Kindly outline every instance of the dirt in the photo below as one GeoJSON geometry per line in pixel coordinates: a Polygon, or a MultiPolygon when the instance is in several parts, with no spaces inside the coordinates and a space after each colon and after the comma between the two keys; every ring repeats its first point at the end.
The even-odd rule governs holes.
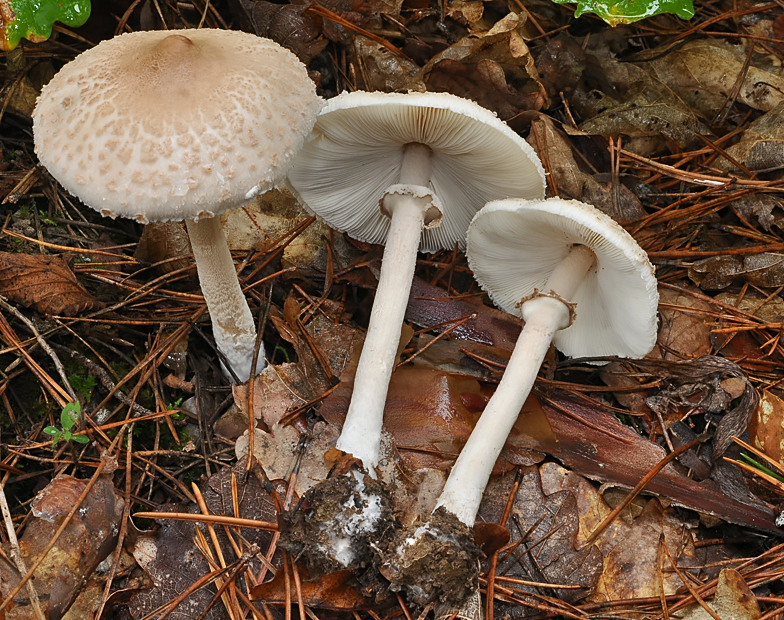
{"type": "Polygon", "coordinates": [[[405,592],[410,603],[421,607],[435,601],[459,606],[478,588],[479,562],[482,552],[474,542],[473,531],[455,516],[442,508],[438,508],[426,522],[418,521],[410,529],[398,531],[384,556],[384,561],[379,571],[392,583],[392,589],[405,592]]]}
{"type": "Polygon", "coordinates": [[[281,513],[279,520],[281,531],[280,545],[292,553],[297,561],[306,565],[309,575],[314,578],[342,569],[359,570],[370,569],[375,562],[378,548],[385,546],[395,527],[391,493],[385,484],[371,478],[366,474],[354,470],[345,475],[338,475],[331,477],[309,490],[293,510],[281,513]]]}

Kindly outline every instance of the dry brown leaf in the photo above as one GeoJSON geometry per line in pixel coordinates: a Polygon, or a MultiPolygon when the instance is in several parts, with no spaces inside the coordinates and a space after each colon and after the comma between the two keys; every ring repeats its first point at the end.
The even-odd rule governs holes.
{"type": "MultiPolygon", "coordinates": [[[[111,477],[101,477],[96,482],[62,534],[36,570],[32,582],[36,587],[44,615],[52,619],[61,618],[80,592],[83,583],[95,569],[115,548],[122,518],[124,501],[115,495],[111,477]]],[[[28,568],[39,558],[87,485],[87,481],[67,476],[54,478],[36,497],[32,504],[31,517],[19,542],[19,548],[28,568]]],[[[5,620],[33,620],[36,616],[31,606],[26,590],[22,589],[15,598],[15,603],[5,611],[5,620]]],[[[0,591],[4,600],[19,581],[19,574],[5,560],[0,566],[0,591]]]]}
{"type": "Polygon", "coordinates": [[[544,88],[539,79],[533,58],[523,38],[524,20],[514,13],[510,13],[488,31],[467,36],[445,50],[433,56],[410,86],[414,89],[447,92],[475,100],[483,106],[496,112],[504,121],[524,110],[537,110],[547,106],[549,102],[544,88]]]}
{"type": "Polygon", "coordinates": [[[659,547],[662,538],[670,555],[682,571],[699,564],[691,537],[684,534],[684,523],[673,510],[665,510],[657,499],[651,499],[647,503],[642,513],[627,530],[625,534],[616,540],[617,544],[604,556],[604,569],[595,591],[590,597],[591,602],[602,602],[623,599],[650,597],[673,594],[683,583],[663,557],[659,547]]]}
{"type": "Polygon", "coordinates": [[[291,50],[306,65],[328,45],[329,41],[321,35],[320,20],[308,12],[309,4],[293,4],[281,5],[261,0],[257,0],[253,6],[251,16],[255,32],[259,36],[269,38],[291,50]]]}
{"type": "Polygon", "coordinates": [[[688,272],[689,278],[703,290],[720,290],[729,287],[732,283],[743,271],[743,264],[741,260],[731,255],[719,255],[703,259],[697,260],[689,268],[688,272]]]}
{"type": "MultiPolygon", "coordinates": [[[[729,568],[722,569],[719,575],[715,595],[712,601],[706,602],[720,618],[730,620],[757,620],[761,614],[755,595],[737,570],[729,568]]],[[[682,620],[714,620],[713,616],[706,611],[701,605],[695,603],[671,616],[682,620]]]]}
{"type": "Polygon", "coordinates": [[[713,308],[705,302],[678,291],[666,288],[659,288],[661,325],[657,340],[657,347],[646,357],[672,360],[697,357],[711,353],[711,330],[713,319],[701,313],[713,312],[713,308]]]}
{"type": "MultiPolygon", "coordinates": [[[[304,604],[309,607],[341,611],[356,611],[376,608],[379,604],[372,599],[364,596],[354,585],[353,571],[347,570],[342,570],[327,574],[315,581],[309,580],[306,568],[302,565],[297,565],[300,573],[301,589],[304,604]]],[[[295,604],[298,602],[297,593],[294,587],[294,578],[290,573],[287,577],[282,570],[277,572],[275,576],[271,581],[255,586],[251,592],[251,599],[261,600],[269,604],[278,606],[286,604],[289,599],[295,604]],[[287,597],[286,588],[287,582],[290,589],[287,597]]]]}
{"type": "Polygon", "coordinates": [[[15,303],[28,307],[34,307],[39,313],[66,316],[74,316],[84,311],[100,308],[103,304],[86,291],[71,270],[70,261],[62,255],[34,255],[0,252],[0,293],[15,303]]]}
{"type": "MultiPolygon", "coordinates": [[[[746,168],[753,171],[778,170],[784,165],[784,101],[781,101],[776,107],[753,122],[742,134],[739,142],[726,149],[727,154],[746,168]]],[[[721,158],[715,163],[721,170],[729,170],[735,173],[739,172],[738,168],[727,159],[721,158]]]]}
{"type": "Polygon", "coordinates": [[[395,55],[388,49],[375,41],[358,34],[354,39],[354,49],[358,62],[360,75],[364,83],[364,90],[391,92],[405,90],[410,82],[420,70],[419,66],[407,59],[395,55]]]}
{"type": "MultiPolygon", "coordinates": [[[[579,515],[577,494],[571,489],[545,488],[548,465],[523,468],[519,489],[514,499],[510,521],[511,543],[519,542],[525,537],[517,551],[500,558],[497,573],[525,580],[583,587],[579,589],[547,590],[560,599],[573,603],[585,597],[596,584],[602,569],[602,554],[597,546],[583,547],[577,538],[581,525],[579,515]]],[[[515,476],[511,474],[492,480],[486,491],[479,514],[484,521],[498,522],[506,502],[515,476]]],[[[536,592],[537,588],[508,584],[524,592],[536,592]]]]}
{"type": "MultiPolygon", "coordinates": [[[[664,53],[658,48],[647,51],[637,64],[650,72],[672,89],[695,110],[699,111],[705,119],[712,119],[724,106],[737,79],[742,73],[747,54],[743,46],[737,46],[717,38],[706,37],[675,46],[671,51],[664,53]]],[[[766,111],[771,110],[784,100],[784,79],[781,75],[756,68],[752,62],[745,75],[736,101],[755,109],[766,111]]]]}
{"type": "Polygon", "coordinates": [[[762,394],[759,404],[750,421],[748,429],[752,444],[777,462],[784,464],[784,400],[772,392],[767,391],[762,394]]]}

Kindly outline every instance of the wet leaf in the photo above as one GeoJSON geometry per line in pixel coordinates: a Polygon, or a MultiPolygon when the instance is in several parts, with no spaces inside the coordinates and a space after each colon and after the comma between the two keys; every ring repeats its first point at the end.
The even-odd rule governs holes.
{"type": "Polygon", "coordinates": [[[505,546],[510,541],[511,533],[507,528],[495,523],[479,522],[474,525],[474,543],[481,548],[483,553],[488,557],[505,546]]]}
{"type": "Polygon", "coordinates": [[[39,313],[66,316],[74,316],[86,310],[98,309],[104,305],[86,291],[71,270],[70,261],[62,255],[34,255],[0,252],[0,292],[14,302],[27,307],[34,307],[39,313]]]}
{"type": "MultiPolygon", "coordinates": [[[[694,8],[691,0],[665,0],[661,1],[649,0],[578,0],[575,12],[575,18],[587,13],[594,13],[612,26],[630,23],[664,13],[672,13],[685,20],[691,19],[694,15],[694,8]]],[[[565,4],[568,0],[553,0],[558,3],[565,4]]]]}
{"type": "Polygon", "coordinates": [[[59,21],[69,26],[76,27],[83,25],[90,16],[90,0],[0,0],[0,49],[8,51],[14,49],[22,38],[35,42],[40,42],[50,38],[54,21],[59,21]]]}

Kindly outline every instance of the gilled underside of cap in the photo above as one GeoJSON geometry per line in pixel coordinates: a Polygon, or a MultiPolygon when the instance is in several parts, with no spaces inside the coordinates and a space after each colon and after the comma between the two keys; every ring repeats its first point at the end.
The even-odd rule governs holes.
{"type": "Polygon", "coordinates": [[[289,52],[273,42],[241,32],[205,29],[130,33],[105,41],[65,66],[43,90],[33,115],[36,151],[41,161],[67,190],[107,216],[133,217],[142,222],[206,217],[240,205],[255,194],[280,183],[321,105],[303,65],[289,52]]]}
{"type": "Polygon", "coordinates": [[[596,262],[570,301],[576,303],[576,319],[571,326],[558,332],[553,340],[558,349],[570,356],[601,356],[642,357],[652,349],[656,341],[658,293],[653,269],[645,253],[625,230],[605,214],[580,202],[553,199],[545,201],[502,200],[487,205],[471,225],[468,244],[469,264],[477,279],[496,304],[507,312],[520,316],[519,302],[534,293],[535,289],[543,290],[550,274],[569,252],[573,245],[586,245],[596,254],[596,262]]]}
{"type": "Polygon", "coordinates": [[[289,175],[289,182],[298,198],[329,225],[360,240],[372,243],[384,243],[389,227],[389,219],[381,216],[378,205],[389,186],[398,183],[404,145],[411,143],[426,144],[432,151],[431,187],[444,205],[444,215],[440,225],[423,232],[420,250],[431,251],[465,245],[465,231],[473,216],[487,201],[512,196],[543,197],[545,176],[537,157],[530,146],[492,113],[471,101],[441,93],[423,93],[397,94],[356,92],[342,95],[328,101],[289,175]]]}

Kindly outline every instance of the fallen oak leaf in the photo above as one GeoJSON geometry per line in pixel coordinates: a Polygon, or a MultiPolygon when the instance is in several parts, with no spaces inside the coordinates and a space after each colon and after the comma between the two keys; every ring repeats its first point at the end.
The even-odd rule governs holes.
{"type": "Polygon", "coordinates": [[[42,314],[73,316],[83,311],[100,308],[104,305],[92,296],[79,282],[71,269],[71,260],[61,255],[31,255],[0,252],[0,293],[13,302],[28,307],[33,307],[42,314]]]}

